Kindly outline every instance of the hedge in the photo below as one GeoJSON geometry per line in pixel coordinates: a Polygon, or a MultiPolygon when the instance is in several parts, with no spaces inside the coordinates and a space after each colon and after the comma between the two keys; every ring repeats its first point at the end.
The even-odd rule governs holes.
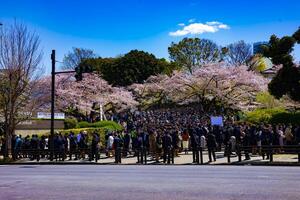
{"type": "Polygon", "coordinates": [[[249,122],[256,124],[262,123],[281,124],[279,123],[285,124],[289,123],[294,124],[300,124],[300,112],[292,113],[285,110],[281,108],[275,108],[271,109],[258,109],[246,113],[246,118],[243,120],[249,122]]]}
{"type": "Polygon", "coordinates": [[[82,121],[77,124],[77,128],[103,128],[113,131],[117,131],[115,130],[119,131],[123,130],[123,127],[119,124],[113,121],[101,121],[93,123],[85,122],[87,121],[82,121]]]}
{"type": "Polygon", "coordinates": [[[78,123],[77,119],[75,118],[67,118],[66,120],[65,118],[64,125],[65,129],[69,129],[76,128],[76,127],[78,123]]]}
{"type": "Polygon", "coordinates": [[[288,123],[298,125],[300,125],[300,112],[292,113],[285,112],[281,113],[278,113],[273,115],[269,122],[274,124],[285,123],[285,124],[288,123]]]}
{"type": "Polygon", "coordinates": [[[93,133],[96,132],[100,135],[100,141],[102,145],[105,145],[105,135],[107,130],[103,128],[79,128],[75,129],[71,129],[60,131],[60,133],[64,135],[68,135],[72,132],[76,135],[80,133],[81,132],[86,131],[88,135],[88,142],[90,143],[92,139],[93,133]]]}

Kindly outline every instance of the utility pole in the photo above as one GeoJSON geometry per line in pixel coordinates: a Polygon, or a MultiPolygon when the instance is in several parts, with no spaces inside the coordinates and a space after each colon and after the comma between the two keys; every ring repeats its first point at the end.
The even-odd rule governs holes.
{"type": "Polygon", "coordinates": [[[52,64],[52,71],[51,75],[52,79],[51,86],[51,123],[50,140],[50,158],[51,162],[53,160],[54,148],[54,115],[55,97],[55,62],[56,64],[55,56],[55,50],[52,50],[51,58],[52,64]]]}
{"type": "Polygon", "coordinates": [[[52,77],[51,88],[51,120],[50,137],[49,143],[50,156],[50,160],[53,161],[54,151],[54,128],[55,110],[55,75],[57,74],[61,74],[76,73],[76,71],[75,70],[67,71],[56,72],[55,66],[56,62],[55,54],[55,50],[52,50],[51,56],[52,66],[51,79],[52,77]]]}

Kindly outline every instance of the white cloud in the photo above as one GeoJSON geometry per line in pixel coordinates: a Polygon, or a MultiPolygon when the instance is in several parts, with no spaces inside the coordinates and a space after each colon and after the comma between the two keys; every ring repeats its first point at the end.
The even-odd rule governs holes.
{"type": "Polygon", "coordinates": [[[191,23],[195,22],[196,19],[194,18],[190,19],[189,18],[188,22],[191,23]]]}
{"type": "Polygon", "coordinates": [[[223,24],[217,21],[212,21],[210,22],[206,22],[207,25],[218,25],[223,24]]]}
{"type": "Polygon", "coordinates": [[[169,35],[172,36],[184,36],[189,34],[191,35],[207,33],[214,33],[220,30],[221,29],[229,29],[231,28],[227,25],[217,21],[213,21],[211,22],[206,22],[205,24],[201,23],[194,23],[184,26],[183,27],[183,28],[174,32],[170,32],[169,35]]]}
{"type": "Polygon", "coordinates": [[[179,23],[178,26],[185,26],[185,24],[183,23],[179,23]]]}

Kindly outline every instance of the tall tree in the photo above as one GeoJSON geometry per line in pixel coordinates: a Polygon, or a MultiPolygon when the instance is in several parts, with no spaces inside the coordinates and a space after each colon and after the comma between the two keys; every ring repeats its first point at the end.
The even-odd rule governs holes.
{"type": "Polygon", "coordinates": [[[0,114],[4,121],[4,129],[6,141],[6,149],[7,147],[6,156],[7,156],[11,149],[11,139],[17,124],[22,120],[24,120],[32,110],[32,104],[30,101],[35,90],[35,83],[39,75],[39,65],[42,57],[42,53],[40,49],[40,38],[34,33],[29,31],[25,25],[16,22],[6,28],[1,33],[0,54],[0,114]]]}
{"type": "Polygon", "coordinates": [[[271,58],[273,63],[279,65],[281,64],[283,66],[277,73],[270,83],[268,87],[271,94],[277,98],[281,98],[284,94],[290,96],[293,100],[300,101],[300,69],[293,62],[293,58],[291,54],[294,49],[294,46],[297,41],[299,43],[300,28],[291,36],[286,36],[279,38],[273,34],[270,38],[269,45],[267,46],[263,46],[263,52],[264,56],[271,58]]]}
{"type": "Polygon", "coordinates": [[[178,43],[176,43],[172,42],[171,46],[168,49],[169,54],[171,60],[186,68],[191,73],[193,72],[193,68],[197,66],[201,66],[208,63],[213,62],[219,61],[220,55],[220,50],[217,44],[212,41],[207,39],[191,38],[185,38],[178,43]]]}
{"type": "Polygon", "coordinates": [[[133,83],[141,83],[146,80],[149,76],[158,74],[163,73],[170,74],[174,70],[179,68],[175,63],[171,63],[163,59],[158,59],[152,54],[143,51],[133,50],[123,56],[115,58],[104,58],[86,59],[78,66],[82,68],[82,72],[89,72],[93,71],[95,72],[99,72],[105,80],[109,82],[109,84],[120,86],[125,86],[129,85],[133,83]]]}
{"type": "Polygon", "coordinates": [[[263,54],[266,58],[267,57],[271,58],[272,62],[277,65],[281,65],[280,64],[289,66],[293,65],[293,58],[291,54],[291,53],[294,49],[295,42],[296,42],[295,38],[291,37],[292,36],[287,36],[280,38],[279,39],[276,35],[272,35],[270,38],[269,43],[268,45],[262,45],[263,54]]]}
{"type": "Polygon", "coordinates": [[[236,66],[245,65],[247,61],[251,58],[252,54],[252,48],[250,44],[244,43],[246,42],[242,40],[235,43],[229,44],[227,47],[226,59],[229,64],[236,66]]]}
{"type": "Polygon", "coordinates": [[[73,47],[72,50],[72,52],[70,52],[64,56],[63,61],[62,69],[75,69],[82,61],[86,59],[93,58],[95,57],[95,52],[94,54],[93,50],[81,48],[77,48],[73,47]]]}
{"type": "Polygon", "coordinates": [[[256,96],[259,92],[266,91],[269,80],[257,73],[248,70],[246,66],[232,67],[219,63],[214,64],[204,65],[203,67],[195,69],[193,75],[184,71],[178,71],[169,76],[164,75],[152,76],[143,84],[134,84],[130,87],[140,103],[142,105],[150,106],[154,104],[169,103],[187,104],[199,102],[201,106],[210,107],[216,102],[222,103],[224,105],[243,110],[248,110],[255,106],[256,96]]]}

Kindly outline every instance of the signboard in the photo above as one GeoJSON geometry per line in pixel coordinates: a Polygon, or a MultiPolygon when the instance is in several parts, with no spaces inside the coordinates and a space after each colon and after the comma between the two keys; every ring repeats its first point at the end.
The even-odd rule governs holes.
{"type": "Polygon", "coordinates": [[[223,126],[223,120],[222,116],[211,116],[211,125],[223,126]]]}
{"type": "MultiPolygon", "coordinates": [[[[51,113],[42,112],[38,112],[37,114],[37,118],[40,119],[51,119],[51,113]]],[[[54,119],[65,119],[65,114],[63,113],[54,113],[54,119]]]]}

